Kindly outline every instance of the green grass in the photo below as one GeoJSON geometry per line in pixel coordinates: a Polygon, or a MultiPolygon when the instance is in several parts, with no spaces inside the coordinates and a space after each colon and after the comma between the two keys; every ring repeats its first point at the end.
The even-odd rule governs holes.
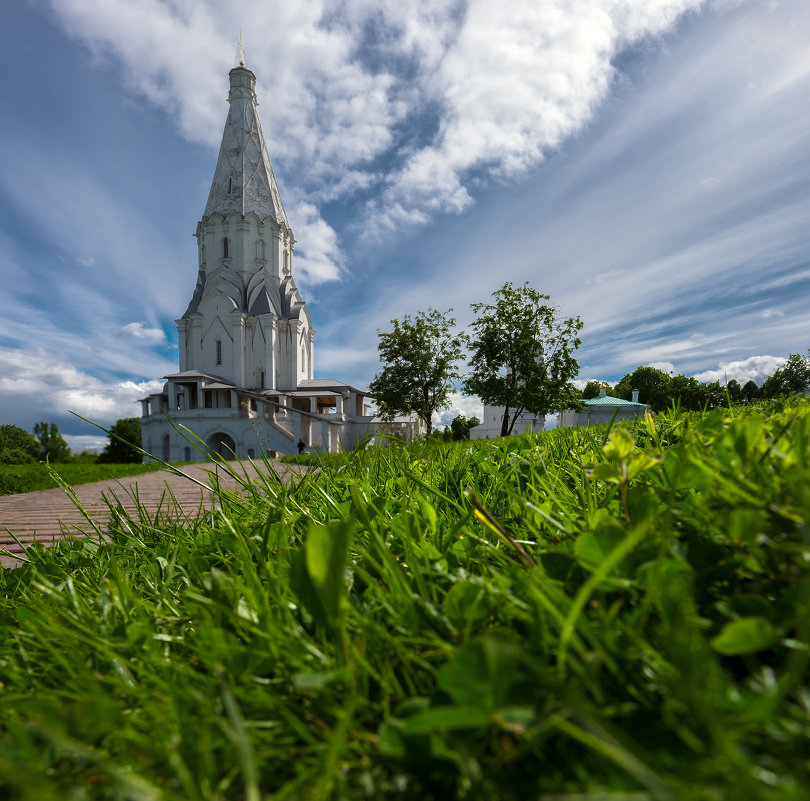
{"type": "Polygon", "coordinates": [[[24,800],[75,799],[433,799],[794,800],[810,796],[810,528],[810,403],[798,402],[685,417],[674,413],[614,431],[577,429],[484,442],[372,449],[284,483],[269,475],[245,484],[243,494],[220,493],[219,508],[187,526],[155,526],[148,515],[115,517],[106,544],[77,539],[30,551],[30,563],[0,576],[0,795],[24,800]]]}
{"type": "Polygon", "coordinates": [[[160,468],[154,464],[105,464],[83,463],[56,463],[49,465],[39,463],[23,465],[10,465],[0,464],[0,496],[53,488],[58,486],[50,471],[54,472],[67,484],[71,486],[108,479],[136,475],[160,468]]]}
{"type": "Polygon", "coordinates": [[[282,456],[279,460],[283,463],[303,465],[320,466],[338,466],[354,459],[356,455],[353,451],[346,452],[332,453],[314,451],[302,454],[293,454],[282,456]]]}

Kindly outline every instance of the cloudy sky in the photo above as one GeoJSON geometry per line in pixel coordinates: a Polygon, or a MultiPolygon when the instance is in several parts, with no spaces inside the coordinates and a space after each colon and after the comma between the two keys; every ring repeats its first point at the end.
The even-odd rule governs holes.
{"type": "MultiPolygon", "coordinates": [[[[256,73],[262,125],[297,244],[296,273],[316,326],[315,374],[366,386],[377,370],[376,332],[392,318],[426,308],[452,309],[461,327],[470,320],[470,303],[484,300],[505,281],[530,283],[584,323],[580,378],[616,380],[642,363],[706,379],[763,380],[791,352],[806,353],[810,338],[810,2],[799,0],[517,0],[501,6],[482,0],[296,0],[19,0],[0,9],[3,98],[0,113],[0,420],[30,428],[39,420],[55,420],[76,448],[99,439],[92,428],[66,414],[69,409],[105,424],[140,412],[136,401],[177,365],[175,324],[194,288],[197,266],[193,232],[204,209],[227,109],[228,70],[235,64],[241,28],[248,66],[256,73]]],[[[459,399],[458,409],[474,412],[476,401],[459,399]]]]}

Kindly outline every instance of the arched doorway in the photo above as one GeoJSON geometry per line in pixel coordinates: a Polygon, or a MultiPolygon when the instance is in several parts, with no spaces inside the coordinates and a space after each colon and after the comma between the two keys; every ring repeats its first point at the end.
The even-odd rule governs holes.
{"type": "Polygon", "coordinates": [[[214,452],[218,454],[225,460],[231,460],[236,458],[236,450],[234,441],[230,435],[220,432],[218,432],[211,435],[208,439],[207,443],[209,448],[214,452]]]}
{"type": "Polygon", "coordinates": [[[162,439],[162,445],[161,449],[162,453],[161,457],[163,461],[167,462],[170,461],[170,438],[168,434],[165,434],[162,439]]]}

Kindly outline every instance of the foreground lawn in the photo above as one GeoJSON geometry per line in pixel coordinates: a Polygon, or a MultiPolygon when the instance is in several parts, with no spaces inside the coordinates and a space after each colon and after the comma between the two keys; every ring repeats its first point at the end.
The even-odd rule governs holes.
{"type": "Polygon", "coordinates": [[[78,540],[32,551],[29,565],[0,574],[0,797],[41,801],[69,799],[453,799],[778,800],[810,798],[810,527],[810,404],[800,402],[754,410],[662,417],[615,431],[567,430],[475,443],[372,450],[332,466],[325,463],[289,484],[268,476],[245,486],[246,497],[222,494],[220,508],[190,525],[155,527],[148,518],[114,518],[108,544],[78,540]]]}
{"type": "Polygon", "coordinates": [[[0,465],[0,496],[53,488],[59,486],[52,476],[49,467],[67,484],[71,486],[114,478],[136,475],[158,469],[158,465],[137,463],[131,464],[54,463],[48,466],[43,463],[26,465],[0,465]]]}

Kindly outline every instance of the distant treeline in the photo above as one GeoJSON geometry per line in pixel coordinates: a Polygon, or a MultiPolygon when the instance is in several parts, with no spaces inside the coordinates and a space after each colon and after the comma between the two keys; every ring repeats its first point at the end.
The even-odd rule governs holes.
{"type": "Polygon", "coordinates": [[[68,444],[59,431],[57,424],[52,422],[40,422],[35,424],[32,433],[18,426],[9,424],[0,425],[0,464],[21,465],[47,461],[51,463],[90,462],[109,463],[132,463],[141,461],[141,455],[138,450],[141,446],[141,431],[139,417],[119,419],[111,428],[109,440],[101,454],[89,451],[73,454],[68,444]]]}
{"type": "Polygon", "coordinates": [[[608,396],[630,400],[634,389],[639,390],[639,401],[647,404],[655,411],[663,411],[674,404],[685,410],[695,411],[707,408],[716,408],[727,404],[729,399],[734,404],[748,403],[758,400],[790,395],[803,391],[810,386],[810,358],[791,353],[787,362],[765,381],[760,388],[752,379],[742,385],[733,378],[725,384],[718,382],[704,383],[685,375],[671,375],[652,366],[641,366],[626,375],[614,387],[605,382],[589,381],[582,391],[582,400],[598,397],[604,387],[608,396]]]}

